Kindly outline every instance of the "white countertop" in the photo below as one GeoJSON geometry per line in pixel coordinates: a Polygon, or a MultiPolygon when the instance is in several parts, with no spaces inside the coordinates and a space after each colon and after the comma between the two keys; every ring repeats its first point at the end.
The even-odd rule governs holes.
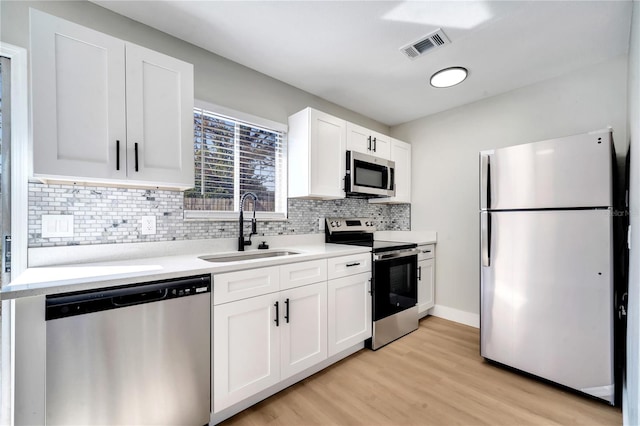
{"type": "Polygon", "coordinates": [[[400,242],[406,242],[415,243],[419,245],[426,244],[433,244],[437,242],[437,233],[434,231],[376,231],[373,237],[377,240],[400,242]]]}
{"type": "MultiPolygon", "coordinates": [[[[336,244],[313,243],[308,245],[290,245],[282,247],[271,247],[268,251],[286,250],[299,252],[299,254],[258,259],[229,262],[210,262],[199,258],[199,256],[232,254],[242,253],[237,251],[221,251],[213,250],[206,252],[157,257],[133,258],[109,261],[29,268],[9,285],[4,287],[1,293],[3,299],[42,295],[130,284],[134,281],[147,281],[176,278],[192,275],[213,274],[278,265],[294,262],[299,262],[369,252],[371,248],[336,244]]],[[[245,252],[258,252],[257,248],[245,252]]]]}

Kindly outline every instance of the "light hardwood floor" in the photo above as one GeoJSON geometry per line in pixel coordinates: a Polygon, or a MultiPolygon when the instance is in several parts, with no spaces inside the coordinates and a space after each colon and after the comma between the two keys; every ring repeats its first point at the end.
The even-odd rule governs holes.
{"type": "Polygon", "coordinates": [[[225,421],[224,426],[237,425],[620,425],[622,421],[621,410],[495,366],[484,361],[479,354],[479,333],[477,329],[434,317],[422,319],[418,330],[377,351],[363,350],[248,409],[225,421]]]}

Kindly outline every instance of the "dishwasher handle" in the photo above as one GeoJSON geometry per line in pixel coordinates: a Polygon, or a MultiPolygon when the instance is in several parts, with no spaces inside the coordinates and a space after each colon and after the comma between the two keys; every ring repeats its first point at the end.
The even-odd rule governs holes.
{"type": "Polygon", "coordinates": [[[164,288],[166,289],[156,290],[149,292],[136,293],[129,295],[119,296],[111,298],[112,304],[116,307],[121,307],[134,305],[142,303],[148,303],[162,300],[167,298],[168,294],[168,289],[164,288]]]}

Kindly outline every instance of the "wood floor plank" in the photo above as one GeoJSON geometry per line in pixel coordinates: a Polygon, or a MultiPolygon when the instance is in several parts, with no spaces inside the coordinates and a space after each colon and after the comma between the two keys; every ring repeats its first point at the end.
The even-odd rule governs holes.
{"type": "Polygon", "coordinates": [[[488,363],[479,354],[479,333],[477,329],[434,317],[422,319],[418,330],[376,351],[363,350],[225,421],[224,426],[283,425],[548,425],[620,425],[622,421],[621,411],[616,408],[488,363]]]}

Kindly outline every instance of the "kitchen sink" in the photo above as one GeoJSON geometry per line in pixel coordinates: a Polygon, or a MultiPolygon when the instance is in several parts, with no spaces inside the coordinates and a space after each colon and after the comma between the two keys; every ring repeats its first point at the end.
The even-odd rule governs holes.
{"type": "Polygon", "coordinates": [[[265,251],[253,252],[239,253],[215,255],[211,255],[199,256],[199,258],[206,261],[215,263],[224,262],[233,262],[266,258],[286,256],[300,254],[299,252],[284,250],[275,250],[273,251],[265,251]]]}

